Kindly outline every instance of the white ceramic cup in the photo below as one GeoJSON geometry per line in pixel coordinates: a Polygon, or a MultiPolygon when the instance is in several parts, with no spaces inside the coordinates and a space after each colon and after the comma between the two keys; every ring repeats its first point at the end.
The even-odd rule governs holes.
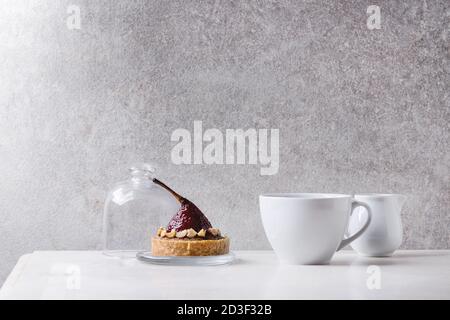
{"type": "Polygon", "coordinates": [[[371,210],[365,203],[354,200],[351,195],[337,194],[293,193],[284,193],[280,194],[271,194],[259,195],[260,211],[266,235],[281,263],[294,264],[328,264],[335,252],[346,246],[361,235],[367,228],[371,219],[371,210]],[[343,239],[348,226],[350,216],[354,209],[362,205],[368,212],[366,223],[350,237],[343,239]]]}

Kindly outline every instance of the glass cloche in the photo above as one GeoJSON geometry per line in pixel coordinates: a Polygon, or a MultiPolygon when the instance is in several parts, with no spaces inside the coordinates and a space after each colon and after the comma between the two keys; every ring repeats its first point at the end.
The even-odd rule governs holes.
{"type": "Polygon", "coordinates": [[[137,252],[150,250],[150,245],[151,237],[160,226],[164,226],[177,211],[179,206],[175,198],[161,187],[153,182],[155,171],[154,167],[148,164],[141,164],[133,166],[129,169],[130,175],[129,179],[118,183],[109,192],[105,204],[103,218],[103,252],[108,255],[122,258],[135,257],[137,252]]]}

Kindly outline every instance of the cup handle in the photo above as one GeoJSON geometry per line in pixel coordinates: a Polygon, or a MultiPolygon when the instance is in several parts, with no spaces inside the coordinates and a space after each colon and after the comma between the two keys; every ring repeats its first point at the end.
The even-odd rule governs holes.
{"type": "Polygon", "coordinates": [[[370,207],[365,203],[360,201],[352,200],[351,210],[350,215],[352,215],[355,208],[362,206],[363,207],[367,210],[368,216],[367,214],[367,219],[364,225],[361,229],[351,236],[343,240],[342,241],[336,251],[340,250],[351,243],[353,241],[359,237],[368,227],[371,221],[372,215],[370,207]]]}

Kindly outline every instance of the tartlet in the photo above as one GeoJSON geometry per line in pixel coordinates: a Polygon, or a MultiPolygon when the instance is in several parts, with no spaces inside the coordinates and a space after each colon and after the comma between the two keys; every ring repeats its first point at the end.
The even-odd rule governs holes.
{"type": "MultiPolygon", "coordinates": [[[[211,234],[208,236],[200,236],[196,235],[192,237],[182,236],[189,230],[184,230],[177,232],[171,239],[165,235],[161,237],[161,233],[167,233],[166,229],[161,229],[160,235],[154,236],[151,241],[152,247],[152,256],[203,256],[220,255],[228,253],[230,242],[228,237],[219,235],[214,236],[211,234]],[[181,234],[182,237],[176,237],[181,234]]],[[[203,232],[208,233],[211,231],[202,229],[198,233],[194,230],[190,228],[191,233],[202,234],[203,232]]],[[[168,236],[171,236],[170,231],[168,236]]]]}
{"type": "Polygon", "coordinates": [[[230,239],[222,235],[219,229],[213,227],[208,219],[195,204],[179,195],[163,183],[156,179],[153,179],[154,182],[169,191],[180,202],[181,206],[177,213],[173,216],[166,228],[161,227],[157,230],[156,235],[151,238],[152,256],[210,256],[228,254],[230,246],[230,239]]]}

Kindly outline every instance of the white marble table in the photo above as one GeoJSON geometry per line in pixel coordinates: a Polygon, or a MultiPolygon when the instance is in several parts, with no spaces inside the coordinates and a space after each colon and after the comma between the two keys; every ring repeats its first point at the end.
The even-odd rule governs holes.
{"type": "Polygon", "coordinates": [[[440,251],[399,251],[391,258],[371,258],[361,257],[350,251],[339,252],[334,257],[331,265],[317,266],[287,266],[279,265],[272,251],[236,251],[237,261],[231,265],[208,267],[183,267],[150,265],[133,259],[124,260],[107,257],[96,251],[39,251],[22,256],[0,291],[0,299],[200,299],[450,299],[450,250],[440,251]]]}

